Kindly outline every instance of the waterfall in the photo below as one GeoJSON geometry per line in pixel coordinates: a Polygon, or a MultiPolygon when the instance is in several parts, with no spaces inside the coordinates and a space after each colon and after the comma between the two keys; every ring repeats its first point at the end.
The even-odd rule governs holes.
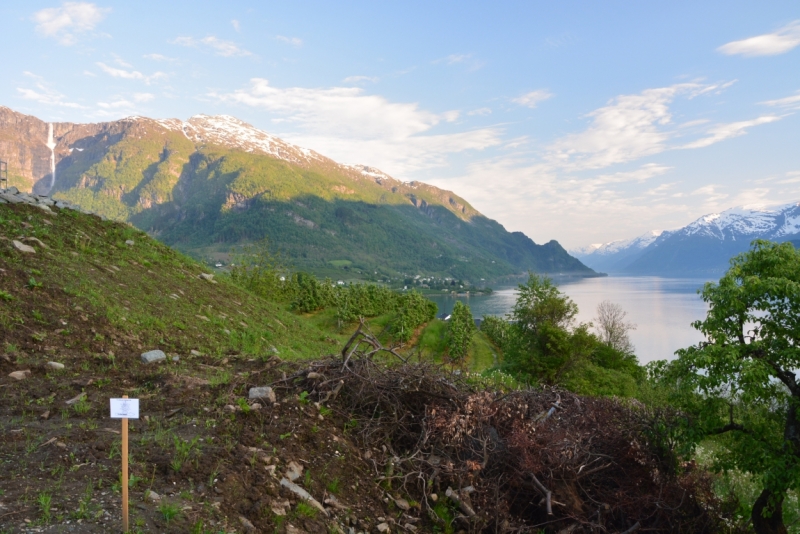
{"type": "Polygon", "coordinates": [[[53,138],[53,124],[49,122],[48,135],[48,139],[46,145],[51,151],[50,165],[51,169],[51,178],[50,187],[48,193],[52,190],[55,184],[55,158],[54,149],[56,145],[53,138]]]}

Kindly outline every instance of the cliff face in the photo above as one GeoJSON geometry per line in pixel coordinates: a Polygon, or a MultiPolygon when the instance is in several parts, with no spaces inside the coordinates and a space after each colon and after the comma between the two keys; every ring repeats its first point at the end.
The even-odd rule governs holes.
{"type": "MultiPolygon", "coordinates": [[[[9,183],[24,191],[31,191],[41,195],[49,192],[51,183],[51,152],[47,145],[49,124],[35,117],[16,112],[6,107],[0,106],[0,159],[8,163],[9,183]]],[[[97,137],[119,128],[119,122],[114,123],[81,124],[69,123],[53,123],[53,137],[56,144],[54,149],[57,178],[59,168],[71,165],[71,156],[76,149],[82,150],[98,141],[97,137]]]]}

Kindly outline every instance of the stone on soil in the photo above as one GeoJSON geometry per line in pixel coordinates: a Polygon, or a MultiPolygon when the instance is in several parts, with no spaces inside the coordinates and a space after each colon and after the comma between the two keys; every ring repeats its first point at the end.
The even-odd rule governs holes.
{"type": "Polygon", "coordinates": [[[249,393],[249,400],[263,399],[267,399],[271,403],[276,403],[276,397],[275,393],[271,387],[266,386],[262,387],[256,387],[250,388],[249,393]]]}
{"type": "Polygon", "coordinates": [[[389,524],[384,522],[377,525],[377,532],[382,533],[386,533],[390,532],[390,528],[389,524]]]}
{"type": "Polygon", "coordinates": [[[280,484],[281,486],[288,489],[317,509],[326,516],[330,515],[327,510],[303,488],[285,478],[282,478],[280,484]]]}
{"type": "Polygon", "coordinates": [[[159,350],[152,350],[141,354],[141,362],[147,364],[166,360],[166,355],[163,351],[159,350]]]}
{"type": "Polygon", "coordinates": [[[32,374],[30,370],[22,370],[20,371],[15,371],[11,373],[8,375],[9,377],[19,381],[23,380],[32,374]]]}
{"type": "Polygon", "coordinates": [[[34,248],[30,246],[24,244],[19,241],[15,240],[12,241],[14,247],[18,250],[25,253],[34,253],[36,252],[34,248]]]}
{"type": "Polygon", "coordinates": [[[303,471],[303,467],[294,461],[290,461],[287,466],[287,469],[285,475],[290,481],[294,482],[302,476],[303,471]]]}
{"type": "Polygon", "coordinates": [[[66,405],[72,405],[80,401],[84,398],[85,398],[87,393],[83,392],[72,398],[66,401],[65,402],[66,405]]]}
{"type": "Polygon", "coordinates": [[[156,502],[160,501],[161,497],[160,495],[155,492],[151,490],[147,490],[149,491],[145,494],[145,500],[147,501],[156,502]]]}
{"type": "Polygon", "coordinates": [[[56,370],[63,370],[65,367],[65,365],[61,363],[57,362],[54,362],[50,361],[52,362],[47,362],[46,366],[51,369],[56,370]]]}
{"type": "Polygon", "coordinates": [[[243,516],[239,516],[239,519],[243,527],[246,532],[256,532],[256,528],[248,519],[243,516]]]}

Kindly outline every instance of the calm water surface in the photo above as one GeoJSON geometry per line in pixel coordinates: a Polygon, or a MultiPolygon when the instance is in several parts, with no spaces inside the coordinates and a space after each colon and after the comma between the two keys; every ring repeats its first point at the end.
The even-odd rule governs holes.
{"type": "MultiPolygon", "coordinates": [[[[597,305],[605,299],[621,305],[627,313],[627,320],[638,325],[630,335],[641,363],[659,359],[672,359],[676,350],[702,341],[702,335],[690,326],[691,322],[705,317],[707,306],[696,292],[708,280],[702,279],[681,279],[653,277],[604,277],[582,279],[556,280],[560,290],[568,295],[579,307],[578,321],[589,322],[595,317],[597,305]]],[[[429,296],[439,307],[439,313],[450,313],[457,299],[469,304],[474,316],[495,315],[502,316],[511,311],[516,299],[516,288],[497,288],[493,295],[465,297],[429,296]]]]}

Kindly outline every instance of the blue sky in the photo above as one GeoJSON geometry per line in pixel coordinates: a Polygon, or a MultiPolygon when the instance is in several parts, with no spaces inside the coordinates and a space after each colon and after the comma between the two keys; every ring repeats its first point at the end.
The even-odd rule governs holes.
{"type": "Polygon", "coordinates": [[[793,1],[749,2],[726,1],[614,2],[552,2],[178,2],[4,2],[0,9],[4,24],[0,44],[4,51],[0,104],[51,121],[97,122],[133,115],[186,118],[199,113],[233,115],[275,135],[343,162],[370,164],[399,179],[424,181],[455,191],[487,215],[541,243],[555,238],[568,247],[632,237],[648,231],[685,225],[701,215],[743,204],[774,204],[800,200],[800,3],[793,1]]]}

